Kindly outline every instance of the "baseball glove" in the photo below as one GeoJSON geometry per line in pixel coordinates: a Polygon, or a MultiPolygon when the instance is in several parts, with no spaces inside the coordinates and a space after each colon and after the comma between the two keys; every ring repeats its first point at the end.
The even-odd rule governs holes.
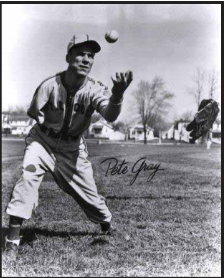
{"type": "Polygon", "coordinates": [[[190,132],[191,131],[190,135],[194,141],[198,139],[202,136],[206,134],[212,127],[212,126],[216,119],[220,110],[219,111],[218,103],[211,99],[207,99],[209,100],[203,99],[205,100],[202,100],[199,106],[198,112],[196,114],[193,121],[187,125],[186,130],[190,132]]]}

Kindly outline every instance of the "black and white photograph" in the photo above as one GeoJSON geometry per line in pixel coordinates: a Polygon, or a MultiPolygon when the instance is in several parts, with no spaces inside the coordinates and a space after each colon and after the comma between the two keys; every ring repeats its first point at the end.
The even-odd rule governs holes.
{"type": "Polygon", "coordinates": [[[158,4],[90,3],[43,4],[45,3],[2,4],[2,246],[2,277],[221,277],[221,4],[194,4],[190,2],[183,4],[162,4],[158,4]]]}

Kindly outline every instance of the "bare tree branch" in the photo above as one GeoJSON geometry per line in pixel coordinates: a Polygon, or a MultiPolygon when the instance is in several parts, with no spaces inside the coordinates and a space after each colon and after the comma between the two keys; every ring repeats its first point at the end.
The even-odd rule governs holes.
{"type": "Polygon", "coordinates": [[[219,74],[214,70],[212,70],[209,75],[208,81],[209,91],[209,98],[214,99],[216,99],[218,90],[219,88],[219,74]]]}
{"type": "Polygon", "coordinates": [[[196,73],[192,76],[193,85],[189,90],[188,88],[188,92],[194,96],[197,105],[197,109],[198,108],[202,99],[204,94],[205,78],[205,74],[201,69],[197,68],[196,73]]]}
{"type": "Polygon", "coordinates": [[[156,76],[151,83],[147,81],[143,81],[143,80],[139,82],[137,90],[133,94],[135,101],[137,105],[137,112],[140,118],[144,131],[144,142],[146,145],[147,141],[146,135],[147,125],[153,127],[157,121],[161,120],[168,111],[171,106],[170,101],[174,95],[166,90],[165,89],[165,83],[161,77],[156,76]]]}

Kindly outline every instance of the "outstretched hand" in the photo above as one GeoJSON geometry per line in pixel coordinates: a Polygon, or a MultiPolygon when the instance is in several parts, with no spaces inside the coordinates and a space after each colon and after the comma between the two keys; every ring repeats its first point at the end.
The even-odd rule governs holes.
{"type": "Polygon", "coordinates": [[[122,99],[124,92],[128,87],[132,81],[133,79],[133,73],[132,71],[128,71],[125,73],[121,72],[121,73],[116,72],[116,79],[114,79],[111,77],[113,84],[112,93],[114,97],[114,98],[118,99],[122,99]]]}

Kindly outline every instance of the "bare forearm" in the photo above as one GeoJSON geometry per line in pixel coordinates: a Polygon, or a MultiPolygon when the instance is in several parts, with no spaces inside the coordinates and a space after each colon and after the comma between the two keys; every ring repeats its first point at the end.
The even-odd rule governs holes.
{"type": "Polygon", "coordinates": [[[121,111],[122,101],[122,99],[115,99],[112,95],[108,104],[108,105],[101,109],[100,113],[106,121],[110,122],[114,122],[118,117],[121,111]]]}
{"type": "Polygon", "coordinates": [[[113,84],[112,91],[112,95],[110,98],[109,102],[105,107],[101,107],[100,113],[104,118],[106,120],[109,122],[114,122],[117,118],[119,115],[121,111],[121,106],[123,99],[123,95],[125,91],[133,80],[133,74],[131,71],[127,71],[124,75],[124,73],[116,73],[116,79],[112,78],[113,84]]]}

